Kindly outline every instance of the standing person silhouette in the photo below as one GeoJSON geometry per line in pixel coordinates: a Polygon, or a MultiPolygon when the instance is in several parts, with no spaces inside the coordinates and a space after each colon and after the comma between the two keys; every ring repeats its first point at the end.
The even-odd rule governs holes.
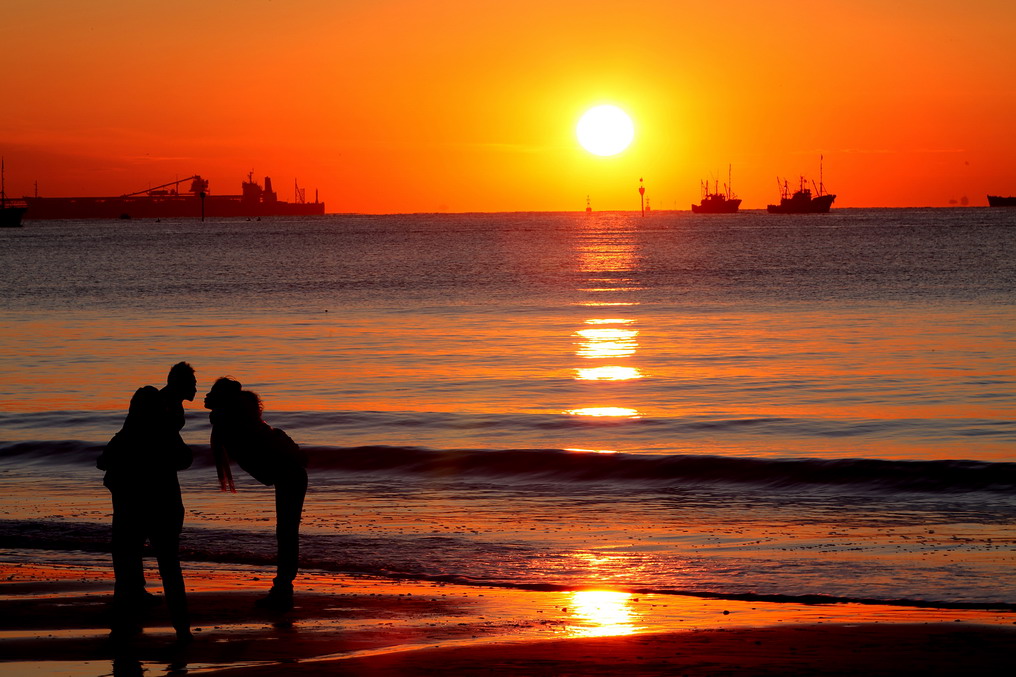
{"type": "Polygon", "coordinates": [[[274,611],[289,611],[293,606],[293,583],[298,569],[299,549],[299,529],[307,487],[306,456],[297,444],[281,429],[273,428],[262,419],[263,405],[257,393],[242,389],[240,382],[228,377],[216,379],[203,404],[210,410],[211,432],[211,445],[216,464],[221,490],[235,492],[230,467],[230,458],[234,459],[239,466],[258,481],[275,489],[277,555],[277,573],[268,595],[255,602],[258,607],[274,611]]]}
{"type": "Polygon", "coordinates": [[[184,511],[177,472],[190,467],[193,457],[191,450],[182,440],[180,432],[185,422],[183,400],[193,401],[196,391],[196,381],[193,368],[183,361],[170,368],[166,386],[159,390],[151,386],[142,387],[134,393],[124,425],[104,449],[96,465],[105,472],[103,483],[111,493],[113,507],[112,530],[112,554],[115,578],[113,634],[130,634],[140,629],[139,617],[142,610],[153,598],[145,589],[142,553],[145,541],[149,540],[156,556],[171,620],[179,640],[189,640],[191,636],[184,583],[179,558],[179,542],[184,516],[184,511]]]}

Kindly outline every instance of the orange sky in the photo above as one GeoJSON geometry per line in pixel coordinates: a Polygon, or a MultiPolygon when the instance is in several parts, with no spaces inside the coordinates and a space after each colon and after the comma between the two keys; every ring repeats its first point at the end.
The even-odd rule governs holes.
{"type": "Polygon", "coordinates": [[[946,206],[967,196],[971,205],[986,205],[985,193],[1016,194],[1016,49],[1011,48],[1016,6],[1011,0],[900,0],[679,2],[422,0],[229,0],[158,3],[129,0],[7,0],[0,30],[5,104],[0,107],[0,150],[7,160],[7,194],[66,195],[122,194],[198,173],[210,180],[212,193],[236,193],[247,172],[271,176],[282,199],[292,200],[294,177],[312,194],[318,188],[329,212],[582,210],[588,194],[595,209],[637,209],[639,176],[644,176],[653,207],[687,209],[699,196],[699,179],[724,179],[732,163],[735,190],[749,209],[777,200],[776,177],[818,176],[818,156],[824,153],[826,187],[839,195],[835,206],[946,206]],[[581,113],[599,102],[617,104],[634,118],[637,138],[627,151],[612,158],[594,157],[578,146],[573,129],[581,113]]]}

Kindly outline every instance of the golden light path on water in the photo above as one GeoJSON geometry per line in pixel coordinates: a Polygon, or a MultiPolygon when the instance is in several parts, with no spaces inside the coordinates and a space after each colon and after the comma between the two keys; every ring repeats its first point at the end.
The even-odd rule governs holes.
{"type": "Polygon", "coordinates": [[[575,637],[598,637],[628,635],[638,631],[635,622],[637,615],[629,605],[632,593],[604,590],[584,590],[571,593],[572,605],[568,610],[578,622],[578,625],[569,626],[568,635],[575,637]]]}
{"type": "MultiPolygon", "coordinates": [[[[627,318],[592,318],[585,321],[590,327],[578,330],[575,334],[580,340],[577,345],[576,356],[588,360],[611,360],[631,357],[636,353],[638,346],[637,338],[640,331],[630,327],[635,321],[627,318]]],[[[575,379],[582,381],[626,381],[643,378],[644,374],[636,367],[616,364],[588,367],[579,367],[575,369],[575,379]]],[[[641,418],[638,410],[629,407],[609,406],[593,406],[573,409],[566,412],[571,415],[593,417],[641,418]]]]}
{"type": "MultiPolygon", "coordinates": [[[[574,379],[578,381],[619,383],[644,378],[645,374],[636,366],[625,363],[637,353],[639,331],[635,326],[635,320],[629,317],[612,315],[585,319],[583,328],[577,330],[576,356],[584,360],[596,361],[593,366],[576,366],[574,379]]],[[[618,295],[626,296],[639,289],[629,277],[636,264],[634,248],[631,242],[602,238],[593,233],[576,250],[580,270],[589,275],[585,286],[579,285],[579,292],[594,295],[594,299],[587,299],[578,304],[589,307],[616,308],[636,306],[639,302],[627,299],[618,299],[618,295]]],[[[604,402],[594,406],[577,407],[564,412],[570,415],[597,418],[640,418],[641,414],[637,409],[611,402],[604,402]]]]}
{"type": "MultiPolygon", "coordinates": [[[[586,307],[627,307],[640,305],[638,303],[632,302],[617,302],[595,301],[588,301],[590,302],[585,302],[575,305],[580,305],[586,307]]],[[[627,322],[631,320],[623,320],[627,322]]]]}
{"type": "Polygon", "coordinates": [[[579,357],[590,358],[625,357],[635,354],[638,345],[636,338],[639,332],[634,329],[607,327],[580,330],[576,333],[582,340],[578,353],[579,357]]]}
{"type": "Polygon", "coordinates": [[[568,410],[568,414],[579,416],[602,417],[615,417],[640,418],[641,416],[636,409],[620,407],[588,407],[578,409],[568,410]]]}
{"type": "Polygon", "coordinates": [[[642,378],[642,374],[636,367],[610,366],[586,368],[576,369],[577,377],[578,380],[608,380],[615,381],[628,380],[642,378]]]}

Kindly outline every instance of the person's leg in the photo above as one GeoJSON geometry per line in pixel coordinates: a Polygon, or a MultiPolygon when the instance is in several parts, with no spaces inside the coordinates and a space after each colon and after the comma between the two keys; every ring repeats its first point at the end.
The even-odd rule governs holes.
{"type": "Polygon", "coordinates": [[[277,572],[270,595],[258,601],[259,606],[276,610],[289,610],[292,606],[293,582],[298,571],[299,555],[299,529],[307,486],[307,475],[305,469],[297,468],[275,483],[275,494],[277,521],[276,527],[277,549],[277,572]]]}
{"type": "Polygon", "coordinates": [[[307,487],[307,472],[301,468],[277,484],[275,490],[277,521],[276,529],[277,543],[277,575],[272,584],[278,586],[291,588],[298,569],[299,551],[299,530],[307,487]]]}
{"type": "Polygon", "coordinates": [[[191,636],[186,592],[179,557],[179,537],[181,532],[183,513],[181,505],[178,511],[174,510],[173,514],[162,520],[153,529],[150,538],[157,560],[165,594],[166,601],[172,623],[179,639],[189,639],[191,636]]]}
{"type": "Polygon", "coordinates": [[[142,513],[135,501],[115,491],[112,495],[113,511],[111,538],[111,550],[115,580],[114,587],[114,601],[118,606],[125,607],[140,605],[145,597],[145,583],[142,554],[146,536],[141,518],[142,513]]]}
{"type": "Polygon", "coordinates": [[[114,592],[109,626],[114,640],[130,640],[143,630],[143,612],[154,597],[146,592],[143,563],[143,548],[147,536],[136,496],[122,491],[111,492],[113,507],[111,538],[111,551],[114,574],[114,592]]]}

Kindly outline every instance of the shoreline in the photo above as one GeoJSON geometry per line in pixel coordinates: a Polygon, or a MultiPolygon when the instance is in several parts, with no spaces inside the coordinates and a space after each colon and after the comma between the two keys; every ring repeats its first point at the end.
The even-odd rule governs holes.
{"type": "MultiPolygon", "coordinates": [[[[296,609],[280,616],[254,610],[253,603],[270,586],[270,569],[184,562],[195,640],[186,646],[176,646],[163,604],[152,610],[144,634],[127,642],[114,643],[108,636],[108,605],[112,590],[112,573],[106,568],[81,564],[49,565],[0,561],[0,672],[7,674],[106,675],[132,669],[160,675],[185,668],[189,674],[220,674],[238,677],[278,674],[283,664],[286,674],[455,675],[484,674],[736,674],[740,675],[795,674],[985,674],[1009,655],[1016,644],[1016,616],[1013,612],[849,604],[813,604],[730,600],[603,591],[532,591],[303,572],[297,582],[296,609]]],[[[158,577],[148,561],[149,589],[159,594],[158,577]]]]}

